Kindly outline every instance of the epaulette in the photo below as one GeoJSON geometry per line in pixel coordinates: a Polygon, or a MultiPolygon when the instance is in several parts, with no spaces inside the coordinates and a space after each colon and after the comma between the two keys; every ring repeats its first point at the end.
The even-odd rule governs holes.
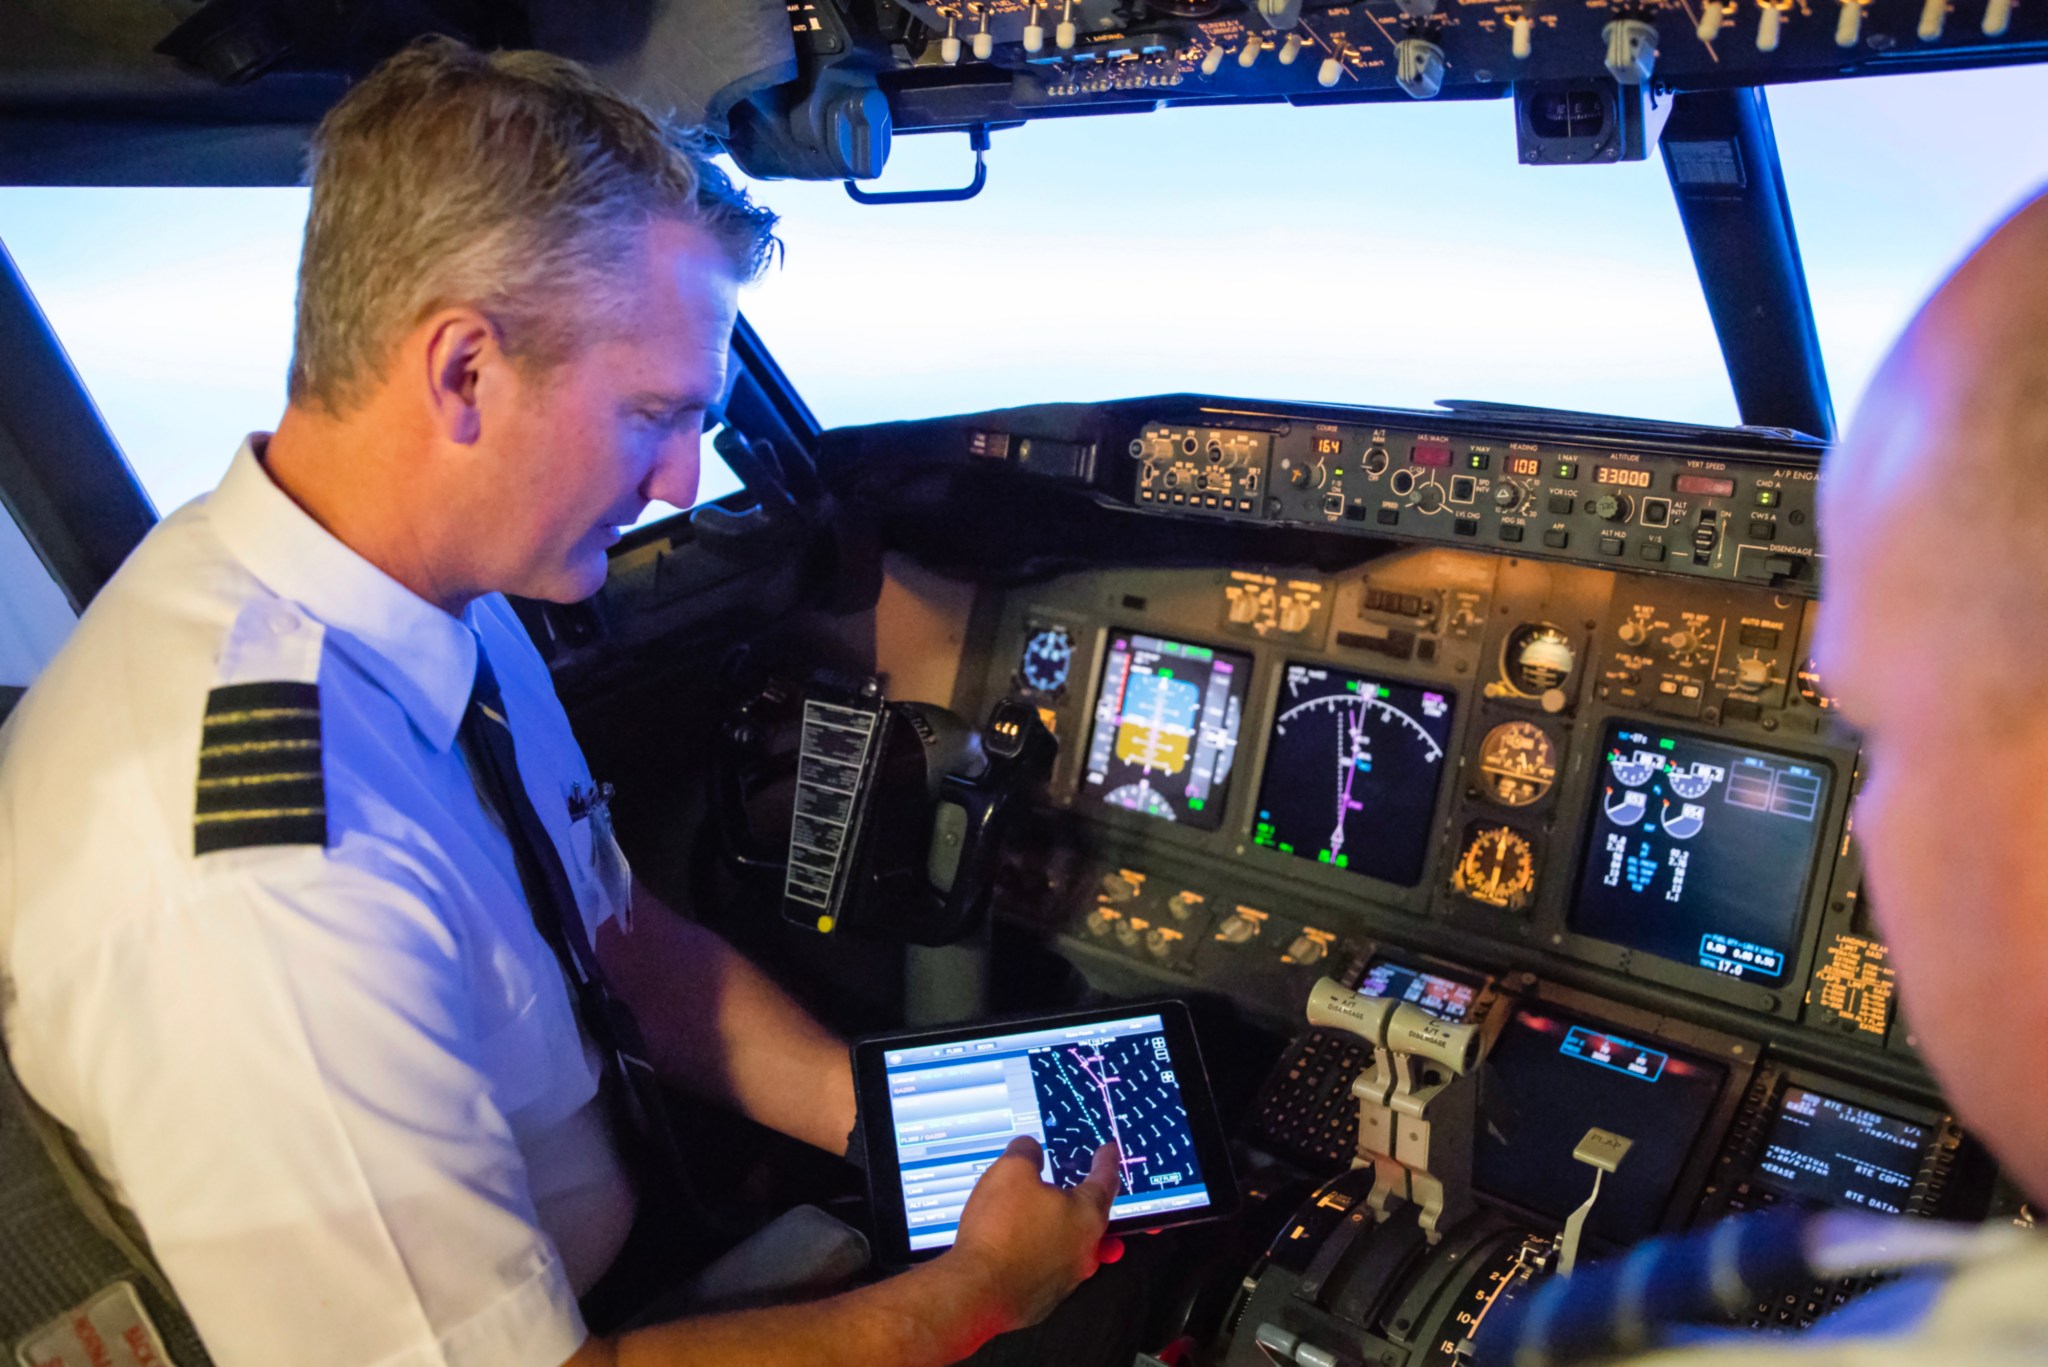
{"type": "Polygon", "coordinates": [[[209,692],[201,735],[194,816],[194,856],[253,847],[327,844],[327,820],[318,683],[319,627],[277,604],[247,612],[231,634],[223,662],[224,681],[209,692]]]}

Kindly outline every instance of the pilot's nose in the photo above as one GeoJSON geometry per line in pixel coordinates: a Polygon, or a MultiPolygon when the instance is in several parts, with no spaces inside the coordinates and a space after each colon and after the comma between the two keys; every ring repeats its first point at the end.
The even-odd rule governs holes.
{"type": "Polygon", "coordinates": [[[642,491],[649,500],[665,502],[675,507],[687,509],[694,504],[700,476],[701,451],[706,435],[693,428],[685,428],[664,441],[656,462],[642,491]]]}

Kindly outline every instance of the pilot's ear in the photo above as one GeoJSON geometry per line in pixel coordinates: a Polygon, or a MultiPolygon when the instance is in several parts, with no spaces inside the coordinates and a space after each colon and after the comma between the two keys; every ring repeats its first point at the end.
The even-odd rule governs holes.
{"type": "Polygon", "coordinates": [[[429,403],[442,436],[462,445],[473,445],[483,433],[479,398],[487,366],[503,357],[499,333],[489,318],[474,309],[456,308],[438,314],[426,324],[425,374],[429,403]]]}

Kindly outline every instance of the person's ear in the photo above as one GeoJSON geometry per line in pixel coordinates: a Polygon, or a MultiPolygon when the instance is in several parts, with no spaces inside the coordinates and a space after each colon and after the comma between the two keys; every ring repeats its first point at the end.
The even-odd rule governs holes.
{"type": "Polygon", "coordinates": [[[472,308],[457,308],[444,311],[429,322],[426,335],[425,376],[429,405],[442,436],[457,444],[474,445],[482,435],[482,414],[479,395],[486,366],[503,357],[498,331],[489,318],[472,308]]]}

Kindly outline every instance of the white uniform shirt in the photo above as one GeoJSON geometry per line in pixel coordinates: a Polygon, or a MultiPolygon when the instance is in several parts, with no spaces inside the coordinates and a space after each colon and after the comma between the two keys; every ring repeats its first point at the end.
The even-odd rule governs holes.
{"type": "Polygon", "coordinates": [[[623,909],[624,872],[608,836],[571,817],[569,798],[591,779],[538,655],[502,597],[480,599],[458,620],[418,598],[327,533],[282,493],[246,444],[218,489],[157,526],[93,603],[70,640],[0,733],[0,958],[8,1049],[26,1090],[64,1124],[139,1222],[220,1367],[558,1367],[586,1338],[575,1300],[613,1259],[633,1218],[633,1201],[596,1094],[599,1065],[582,1038],[561,970],[530,920],[509,841],[481,803],[456,740],[482,642],[502,687],[530,799],[561,851],[590,930],[623,909]],[[327,842],[194,853],[195,789],[207,695],[218,686],[271,681],[317,683],[327,842]]]}

